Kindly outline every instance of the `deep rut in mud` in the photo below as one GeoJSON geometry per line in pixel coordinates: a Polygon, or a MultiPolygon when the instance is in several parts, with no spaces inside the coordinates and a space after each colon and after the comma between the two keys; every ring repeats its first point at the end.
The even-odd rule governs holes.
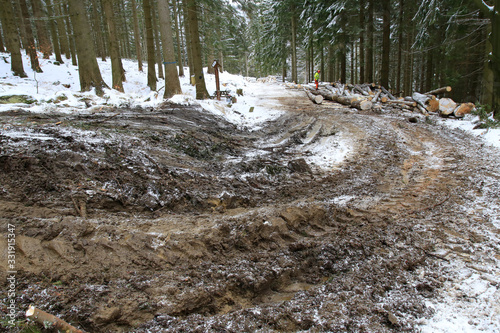
{"type": "Polygon", "coordinates": [[[499,261],[500,251],[484,234],[499,232],[488,215],[479,213],[474,197],[479,194],[485,202],[498,202],[498,152],[483,146],[462,132],[445,129],[428,118],[411,124],[405,115],[389,113],[361,113],[332,104],[313,106],[300,92],[291,92],[293,97],[280,100],[287,114],[255,131],[237,127],[194,106],[167,104],[153,110],[109,110],[105,113],[74,115],[39,115],[14,111],[1,114],[0,211],[3,234],[8,223],[16,226],[19,310],[33,304],[91,332],[257,332],[331,331],[374,332],[416,331],[423,319],[433,315],[425,300],[435,297],[447,279],[440,264],[456,254],[464,256],[473,244],[481,242],[484,257],[499,261]],[[470,225],[479,225],[484,232],[473,232],[470,225]],[[335,154],[345,157],[339,160],[328,160],[335,154]]]}

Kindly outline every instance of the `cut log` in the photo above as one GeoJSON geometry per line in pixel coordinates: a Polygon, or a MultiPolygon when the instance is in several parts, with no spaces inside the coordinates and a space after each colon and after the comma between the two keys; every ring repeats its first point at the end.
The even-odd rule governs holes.
{"type": "Polygon", "coordinates": [[[417,102],[417,107],[423,115],[427,116],[429,115],[426,109],[419,104],[417,102]]]}
{"type": "Polygon", "coordinates": [[[471,113],[475,108],[475,105],[472,103],[462,103],[464,104],[460,104],[458,107],[457,106],[453,112],[453,115],[458,118],[462,118],[467,114],[471,113]]]}
{"type": "Polygon", "coordinates": [[[354,85],[354,90],[355,90],[365,96],[368,96],[371,95],[360,86],[358,85],[354,85]]]}
{"type": "Polygon", "coordinates": [[[351,106],[352,106],[360,110],[369,110],[372,108],[373,104],[372,102],[366,99],[361,99],[359,100],[355,100],[351,102],[351,106]]]}
{"type": "Polygon", "coordinates": [[[436,95],[443,94],[449,92],[451,92],[452,88],[453,87],[447,86],[445,87],[439,88],[426,93],[424,94],[427,95],[436,95]]]}
{"type": "MultiPolygon", "coordinates": [[[[426,110],[429,112],[437,112],[439,109],[439,102],[437,99],[433,98],[429,99],[431,100],[428,100],[426,110]]],[[[435,96],[431,96],[433,97],[435,96]]]]}
{"type": "Polygon", "coordinates": [[[322,104],[324,97],[320,95],[313,95],[309,90],[305,89],[304,90],[311,101],[312,101],[316,104],[322,104]]]}
{"type": "Polygon", "coordinates": [[[388,103],[393,104],[399,104],[406,105],[411,107],[415,107],[417,106],[417,102],[413,102],[402,100],[389,100],[388,103]]]}
{"type": "Polygon", "coordinates": [[[311,94],[316,95],[320,95],[326,99],[334,101],[341,104],[349,106],[354,107],[360,110],[367,110],[372,109],[373,103],[364,97],[359,95],[341,96],[333,93],[331,90],[320,89],[318,90],[314,90],[310,91],[311,94]]]}
{"type": "Polygon", "coordinates": [[[457,106],[457,105],[452,99],[448,98],[443,98],[439,99],[439,112],[441,116],[447,116],[451,115],[457,106]]]}
{"type": "Polygon", "coordinates": [[[26,317],[33,320],[38,323],[42,325],[46,328],[51,328],[55,329],[59,331],[74,333],[86,333],[83,331],[78,329],[66,322],[59,318],[55,316],[38,309],[31,304],[26,312],[26,317]]]}
{"type": "Polygon", "coordinates": [[[380,99],[381,102],[383,103],[387,103],[389,100],[390,99],[386,96],[382,96],[380,99]]]}
{"type": "Polygon", "coordinates": [[[382,91],[380,89],[379,92],[378,90],[372,98],[372,102],[374,103],[377,102],[382,91]]]}
{"type": "Polygon", "coordinates": [[[384,94],[385,93],[391,100],[396,100],[396,99],[385,87],[381,86],[380,88],[384,94]]]}
{"type": "Polygon", "coordinates": [[[427,104],[427,103],[431,98],[431,96],[425,94],[417,93],[419,92],[414,92],[412,95],[412,99],[416,102],[421,106],[425,108],[426,108],[427,104]]]}

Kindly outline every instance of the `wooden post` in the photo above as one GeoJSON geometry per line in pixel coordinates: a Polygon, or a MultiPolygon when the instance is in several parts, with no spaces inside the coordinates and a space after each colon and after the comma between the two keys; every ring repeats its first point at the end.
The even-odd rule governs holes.
{"type": "MultiPolygon", "coordinates": [[[[216,86],[216,92],[217,100],[219,101],[221,100],[220,95],[221,97],[220,90],[219,72],[219,68],[221,68],[221,66],[218,62],[217,60],[214,60],[212,64],[212,68],[213,67],[215,72],[216,86]]],[[[222,72],[222,69],[221,70],[222,72]]]]}

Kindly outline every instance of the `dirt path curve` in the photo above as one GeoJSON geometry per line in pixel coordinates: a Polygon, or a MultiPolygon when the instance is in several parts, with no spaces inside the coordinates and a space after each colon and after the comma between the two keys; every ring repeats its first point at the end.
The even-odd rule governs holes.
{"type": "MultiPolygon", "coordinates": [[[[0,197],[1,234],[7,234],[6,224],[16,225],[19,317],[30,302],[92,332],[269,332],[321,331],[352,332],[450,331],[450,327],[462,327],[472,331],[498,331],[500,271],[499,229],[500,153],[458,130],[450,130],[431,119],[410,123],[406,114],[359,112],[331,103],[312,105],[300,91],[290,90],[282,97],[275,97],[284,115],[253,132],[245,131],[194,106],[165,105],[153,110],[110,110],[103,114],[42,115],[14,112],[1,114],[0,197]]],[[[0,238],[0,248],[6,248],[6,238],[0,238]]]]}

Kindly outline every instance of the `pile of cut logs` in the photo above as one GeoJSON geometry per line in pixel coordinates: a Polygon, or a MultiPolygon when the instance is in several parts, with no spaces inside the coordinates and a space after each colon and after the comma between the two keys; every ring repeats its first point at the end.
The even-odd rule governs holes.
{"type": "Polygon", "coordinates": [[[472,111],[476,106],[472,103],[464,103],[460,104],[456,103],[450,98],[437,98],[436,96],[449,92],[453,89],[449,86],[437,89],[423,94],[416,92],[410,96],[403,98],[397,98],[390,93],[386,88],[375,84],[358,84],[354,85],[350,84],[345,85],[340,83],[326,84],[322,83],[317,91],[314,86],[308,85],[304,86],[303,88],[309,98],[316,104],[321,104],[325,99],[356,108],[360,110],[368,110],[380,108],[388,108],[420,112],[425,115],[434,114],[438,114],[444,117],[453,116],[457,118],[461,118],[472,111]]]}

